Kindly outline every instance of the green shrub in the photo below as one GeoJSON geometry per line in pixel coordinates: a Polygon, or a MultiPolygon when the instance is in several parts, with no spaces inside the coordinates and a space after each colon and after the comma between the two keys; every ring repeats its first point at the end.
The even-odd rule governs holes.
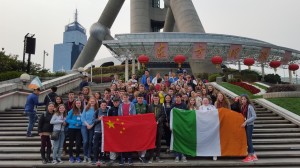
{"type": "Polygon", "coordinates": [[[208,81],[211,82],[215,82],[217,77],[221,77],[221,75],[219,74],[210,74],[212,75],[208,76],[208,81]]]}
{"type": "Polygon", "coordinates": [[[242,81],[251,82],[249,83],[256,82],[258,81],[258,75],[254,74],[246,74],[241,76],[242,81]]]}
{"type": "Polygon", "coordinates": [[[16,78],[19,78],[23,72],[11,71],[7,71],[9,72],[4,72],[0,73],[0,81],[4,81],[16,78]]]}
{"type": "Polygon", "coordinates": [[[202,79],[208,79],[209,78],[209,74],[207,73],[200,73],[196,75],[197,78],[202,79]]]}
{"type": "Polygon", "coordinates": [[[267,93],[276,92],[283,92],[292,91],[296,91],[296,87],[293,85],[276,85],[272,86],[267,89],[267,93]]]}
{"type": "Polygon", "coordinates": [[[281,79],[279,75],[277,73],[276,75],[272,74],[268,74],[267,76],[266,74],[264,78],[265,82],[272,83],[274,84],[281,83],[281,79]]]}

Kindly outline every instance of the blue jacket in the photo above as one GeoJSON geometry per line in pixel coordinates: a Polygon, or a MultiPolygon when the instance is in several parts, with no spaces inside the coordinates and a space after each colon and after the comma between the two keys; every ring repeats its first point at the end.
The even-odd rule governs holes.
{"type": "MultiPolygon", "coordinates": [[[[136,115],[136,111],[135,106],[133,103],[130,103],[129,110],[129,115],[136,115]]],[[[118,114],[119,116],[123,116],[123,107],[122,109],[123,103],[119,105],[118,114]]]]}
{"type": "Polygon", "coordinates": [[[42,103],[39,103],[38,99],[38,95],[37,95],[33,93],[31,93],[31,94],[27,96],[27,98],[25,106],[25,112],[35,112],[34,107],[35,109],[35,105],[36,106],[44,105],[43,101],[42,103]]]}
{"type": "Polygon", "coordinates": [[[95,111],[93,107],[91,107],[87,112],[85,108],[82,114],[81,113],[81,118],[82,126],[86,126],[85,122],[86,122],[90,125],[93,125],[94,124],[93,119],[94,119],[94,115],[95,111]]]}
{"type": "MultiPolygon", "coordinates": [[[[145,74],[143,76],[142,74],[141,83],[145,85],[146,85],[147,81],[147,78],[145,74]]],[[[153,79],[151,75],[150,78],[151,83],[153,79]]]]}
{"type": "Polygon", "coordinates": [[[247,117],[246,122],[247,126],[252,125],[254,125],[254,122],[256,118],[256,113],[252,105],[250,103],[248,106],[247,117]]]}
{"type": "Polygon", "coordinates": [[[101,133],[102,131],[102,124],[101,126],[102,121],[97,119],[99,118],[97,117],[102,116],[107,116],[108,112],[108,110],[107,108],[104,112],[101,108],[97,110],[99,111],[98,112],[94,114],[94,131],[97,132],[101,133]]]}
{"type": "Polygon", "coordinates": [[[68,113],[67,118],[66,116],[66,121],[69,125],[68,128],[75,129],[80,129],[82,125],[81,118],[81,114],[77,115],[73,115],[73,109],[71,109],[68,113]]]}

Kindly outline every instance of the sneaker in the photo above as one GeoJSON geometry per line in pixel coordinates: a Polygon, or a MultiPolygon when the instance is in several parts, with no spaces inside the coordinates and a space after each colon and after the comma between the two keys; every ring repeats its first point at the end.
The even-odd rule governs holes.
{"type": "Polygon", "coordinates": [[[30,133],[28,133],[27,132],[26,137],[34,137],[34,135],[30,133]]]}
{"type": "Polygon", "coordinates": [[[119,164],[120,165],[124,165],[125,159],[123,158],[121,158],[119,164]]]}
{"type": "Polygon", "coordinates": [[[248,162],[252,162],[253,160],[254,159],[250,156],[247,156],[244,160],[243,158],[243,162],[247,163],[248,162]]]}
{"type": "Polygon", "coordinates": [[[90,163],[92,162],[91,158],[87,158],[87,162],[90,163]]]}
{"type": "Polygon", "coordinates": [[[163,163],[163,161],[159,159],[161,158],[157,157],[156,156],[156,161],[160,163],[163,163]]]}
{"type": "Polygon", "coordinates": [[[42,161],[43,164],[47,164],[47,162],[44,158],[42,161]]]}
{"type": "Polygon", "coordinates": [[[151,157],[148,162],[150,164],[154,163],[153,162],[153,157],[151,157]]]}
{"type": "Polygon", "coordinates": [[[166,150],[167,155],[169,152],[170,154],[170,149],[168,147],[166,150]]]}
{"type": "Polygon", "coordinates": [[[96,165],[96,163],[97,162],[93,161],[89,164],[94,165],[96,165]]]}
{"type": "Polygon", "coordinates": [[[88,160],[86,156],[84,156],[83,163],[86,163],[88,160]]]}
{"type": "Polygon", "coordinates": [[[77,157],[76,160],[77,163],[81,163],[81,161],[80,157],[77,157]]]}
{"type": "Polygon", "coordinates": [[[96,164],[96,166],[100,167],[100,166],[102,162],[99,162],[99,160],[96,164]]]}
{"type": "Polygon", "coordinates": [[[58,162],[57,160],[53,160],[52,163],[53,164],[55,165],[59,163],[58,162]]]}
{"type": "Polygon", "coordinates": [[[58,163],[62,164],[63,163],[64,163],[60,158],[57,159],[58,163]]]}
{"type": "Polygon", "coordinates": [[[139,159],[142,163],[146,163],[146,161],[145,157],[139,157],[139,159]]]}
{"type": "Polygon", "coordinates": [[[255,161],[259,160],[258,159],[257,155],[255,154],[252,155],[252,160],[255,161]]]}
{"type": "Polygon", "coordinates": [[[69,159],[70,164],[71,163],[74,163],[75,162],[74,157],[71,156],[69,159]]]}
{"type": "Polygon", "coordinates": [[[129,166],[133,165],[133,162],[131,158],[128,158],[128,164],[129,166]]]}
{"type": "Polygon", "coordinates": [[[217,156],[213,156],[213,160],[216,161],[217,160],[217,156]]]}
{"type": "Polygon", "coordinates": [[[175,162],[179,162],[179,157],[177,156],[176,155],[175,162]]]}
{"type": "Polygon", "coordinates": [[[186,156],[182,156],[182,160],[183,162],[187,162],[186,156]]]}

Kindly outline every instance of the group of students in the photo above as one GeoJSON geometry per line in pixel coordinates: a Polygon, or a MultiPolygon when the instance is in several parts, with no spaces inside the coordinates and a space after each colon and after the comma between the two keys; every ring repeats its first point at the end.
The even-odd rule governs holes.
{"type": "MultiPolygon", "coordinates": [[[[70,163],[79,162],[87,162],[96,165],[103,164],[106,156],[110,156],[108,164],[114,163],[118,155],[120,156],[119,164],[124,166],[125,162],[132,166],[133,162],[133,152],[137,152],[139,160],[143,163],[163,162],[160,157],[161,147],[161,139],[165,138],[167,147],[166,153],[170,153],[170,142],[171,138],[170,121],[170,115],[172,108],[195,110],[215,109],[223,107],[231,109],[242,114],[246,120],[241,126],[246,128],[247,141],[248,147],[248,156],[242,161],[247,162],[257,160],[252,143],[252,135],[254,122],[256,114],[246,94],[236,98],[233,104],[230,103],[222,92],[217,92],[212,85],[198,81],[190,75],[186,73],[173,73],[169,76],[167,73],[162,80],[159,73],[153,79],[147,70],[141,78],[141,82],[138,82],[135,75],[126,83],[120,80],[116,75],[110,87],[104,90],[103,95],[99,92],[92,92],[85,79],[81,84],[82,89],[75,100],[75,95],[72,91],[68,93],[68,99],[64,104],[61,97],[54,94],[56,90],[55,89],[45,97],[45,103],[47,106],[46,112],[40,116],[38,127],[38,132],[41,138],[41,155],[43,164],[50,163],[51,148],[52,152],[53,164],[62,163],[61,157],[63,151],[66,151],[65,138],[67,134],[69,138],[68,150],[70,163]],[[108,152],[102,153],[101,150],[102,131],[101,122],[103,116],[123,116],[144,114],[147,113],[154,113],[157,122],[156,147],[148,151],[130,151],[123,153],[108,152]],[[51,141],[51,133],[55,131],[59,131],[59,139],[51,141]],[[81,145],[83,149],[83,159],[80,158],[81,145]],[[76,146],[75,158],[73,154],[73,147],[76,146]],[[148,153],[148,161],[146,161],[146,154],[148,153]]],[[[186,156],[175,151],[175,162],[187,162],[186,156]]],[[[36,105],[40,104],[36,101],[36,105]]]]}

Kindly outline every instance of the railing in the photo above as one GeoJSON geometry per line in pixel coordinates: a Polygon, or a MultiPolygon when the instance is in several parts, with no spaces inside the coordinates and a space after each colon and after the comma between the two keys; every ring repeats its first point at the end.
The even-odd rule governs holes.
{"type": "MultiPolygon", "coordinates": [[[[0,96],[0,111],[5,111],[3,110],[9,109],[13,107],[24,107],[26,100],[27,96],[31,93],[31,90],[27,89],[27,87],[20,84],[13,84],[10,86],[6,86],[4,90],[1,86],[0,89],[4,94],[0,96]]],[[[39,100],[41,103],[44,99],[44,98],[51,90],[50,88],[53,86],[57,86],[57,89],[58,88],[56,93],[59,95],[66,93],[75,88],[78,87],[81,81],[81,77],[82,75],[78,73],[73,73],[67,75],[43,82],[43,87],[41,92],[39,96],[39,100]]]]}

